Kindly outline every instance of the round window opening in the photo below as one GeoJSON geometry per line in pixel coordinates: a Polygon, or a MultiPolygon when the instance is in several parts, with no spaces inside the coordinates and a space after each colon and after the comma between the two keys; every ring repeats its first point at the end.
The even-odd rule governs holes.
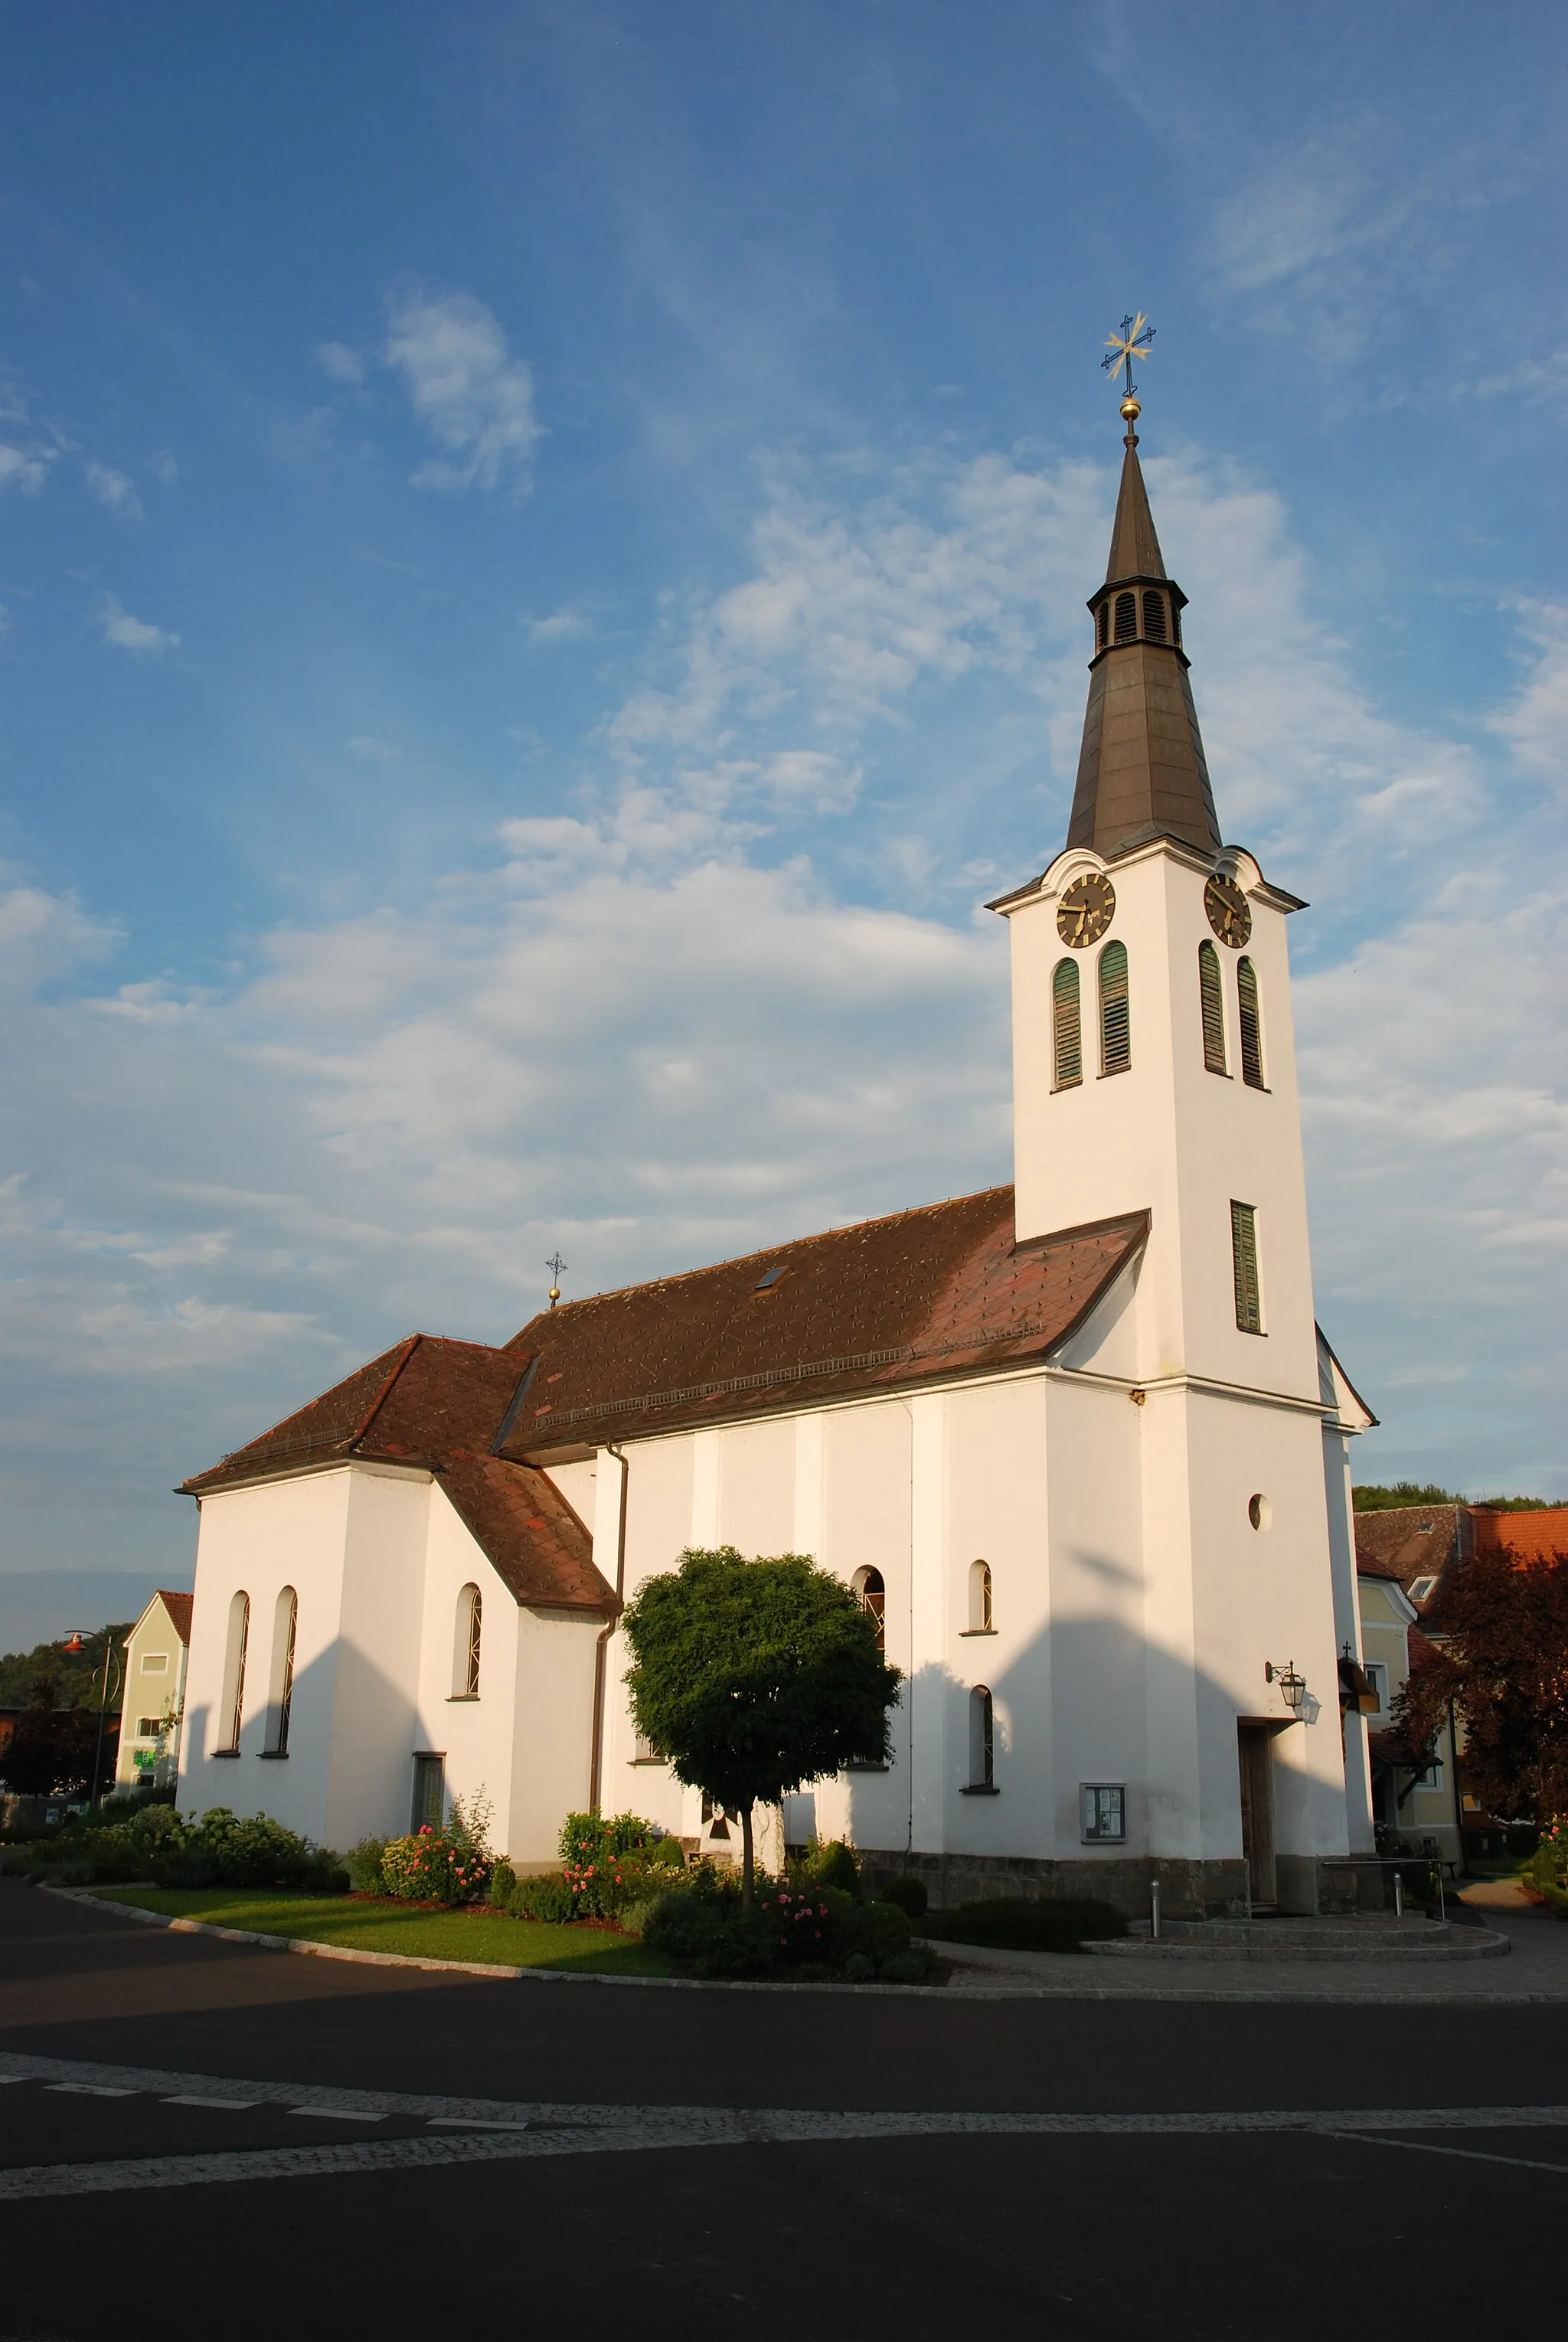
{"type": "Polygon", "coordinates": [[[1270,1527],[1272,1521],[1272,1508],[1268,1499],[1263,1494],[1254,1494],[1248,1502],[1248,1517],[1254,1531],[1265,1531],[1270,1527]]]}

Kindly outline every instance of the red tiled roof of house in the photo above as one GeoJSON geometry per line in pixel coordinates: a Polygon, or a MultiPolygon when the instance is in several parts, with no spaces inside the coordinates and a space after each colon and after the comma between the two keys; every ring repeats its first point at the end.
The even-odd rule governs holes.
{"type": "Polygon", "coordinates": [[[507,1345],[518,1360],[531,1360],[531,1380],[501,1452],[513,1456],[559,1455],[648,1433],[739,1419],[843,1396],[903,1388],[944,1376],[1002,1369],[1048,1355],[1073,1334],[1144,1244],[1149,1219],[1142,1213],[1014,1245],[1013,1189],[1004,1187],[770,1247],[762,1253],[542,1312],[507,1345]]]}
{"type": "Polygon", "coordinates": [[[155,1596],[163,1603],[182,1645],[189,1646],[194,1599],[194,1593],[157,1588],[155,1596]]]}
{"type": "Polygon", "coordinates": [[[1358,1576],[1402,1584],[1398,1571],[1392,1566],[1378,1560],[1365,1553],[1358,1544],[1356,1551],[1356,1571],[1358,1576]]]}
{"type": "Polygon", "coordinates": [[[1527,1511],[1493,1511],[1481,1506],[1470,1508],[1477,1553],[1503,1553],[1522,1566],[1568,1555],[1568,1506],[1555,1506],[1545,1509],[1527,1511]]]}

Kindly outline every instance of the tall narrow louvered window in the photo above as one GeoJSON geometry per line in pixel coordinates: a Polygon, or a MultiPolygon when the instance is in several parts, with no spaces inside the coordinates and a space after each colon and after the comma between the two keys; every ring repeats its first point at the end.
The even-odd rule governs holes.
{"type": "Polygon", "coordinates": [[[1165,611],[1163,596],[1154,589],[1146,589],[1143,596],[1144,630],[1146,637],[1162,642],[1166,638],[1165,611]]]}
{"type": "Polygon", "coordinates": [[[1058,963],[1053,979],[1054,1086],[1058,1089],[1082,1083],[1083,1076],[1079,969],[1076,961],[1065,958],[1058,963]]]}
{"type": "Polygon", "coordinates": [[[1110,604],[1106,602],[1101,604],[1097,616],[1096,627],[1097,646],[1101,650],[1107,646],[1109,637],[1110,617],[1110,604]]]}
{"type": "Polygon", "coordinates": [[[1182,644],[1182,633],[1180,609],[1178,605],[1173,600],[1171,615],[1173,640],[1179,649],[1182,644]]]}
{"type": "Polygon", "coordinates": [[[1231,1206],[1235,1313],[1238,1329],[1250,1333],[1262,1335],[1260,1284],[1254,1206],[1233,1200],[1231,1206]]]}
{"type": "Polygon", "coordinates": [[[1128,591],[1116,596],[1114,615],[1114,639],[1119,643],[1135,639],[1137,632],[1137,609],[1135,595],[1128,591]]]}
{"type": "Polygon", "coordinates": [[[1261,1089],[1265,1087],[1262,1056],[1259,996],[1256,973],[1250,957],[1243,956],[1237,964],[1241,1054],[1243,1081],[1249,1086],[1261,1089]]]}
{"type": "Polygon", "coordinates": [[[1205,938],[1199,947],[1200,988],[1205,1069],[1223,1076],[1227,1073],[1222,978],[1219,959],[1214,946],[1205,938]]]}
{"type": "Polygon", "coordinates": [[[1107,1076],[1130,1068],[1130,1015],[1127,952],[1124,944],[1115,940],[1106,946],[1101,955],[1098,968],[1101,1031],[1101,1072],[1107,1076]]]}

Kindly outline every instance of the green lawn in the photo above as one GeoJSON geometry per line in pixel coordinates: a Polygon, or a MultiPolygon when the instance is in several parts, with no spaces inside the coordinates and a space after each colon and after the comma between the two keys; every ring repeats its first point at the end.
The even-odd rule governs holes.
{"type": "Polygon", "coordinates": [[[104,1900],[127,1904],[156,1913],[345,1947],[431,1958],[616,1975],[668,1976],[672,1963],[633,1939],[592,1927],[555,1926],[508,1917],[489,1910],[442,1911],[414,1908],[394,1901],[235,1889],[165,1889],[159,1888],[95,1889],[104,1900]]]}

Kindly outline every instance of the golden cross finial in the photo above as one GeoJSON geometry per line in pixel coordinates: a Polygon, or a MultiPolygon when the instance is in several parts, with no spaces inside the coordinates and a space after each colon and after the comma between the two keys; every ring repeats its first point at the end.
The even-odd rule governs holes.
{"type": "Polygon", "coordinates": [[[1109,373],[1114,384],[1119,372],[1125,369],[1125,392],[1128,399],[1136,395],[1132,369],[1134,356],[1142,359],[1152,354],[1150,348],[1155,331],[1140,310],[1135,315],[1124,315],[1120,332],[1107,336],[1108,355],[1102,359],[1102,367],[1109,373]]]}

